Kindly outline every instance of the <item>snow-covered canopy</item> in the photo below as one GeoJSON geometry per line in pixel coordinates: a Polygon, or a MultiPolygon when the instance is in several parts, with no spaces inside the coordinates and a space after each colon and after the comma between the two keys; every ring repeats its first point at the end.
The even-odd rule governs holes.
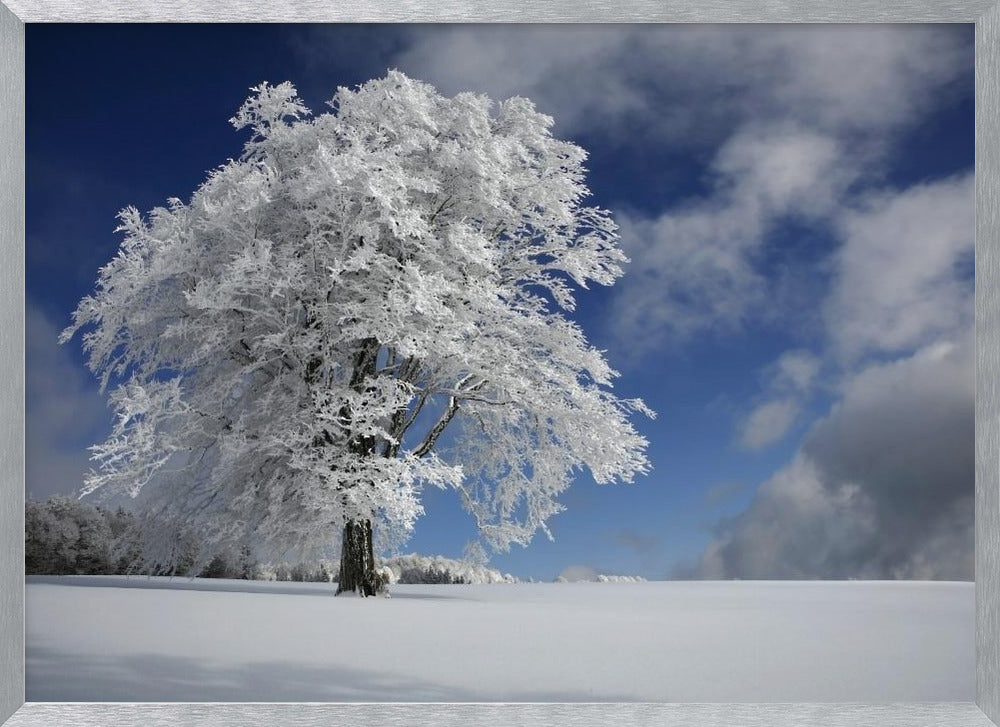
{"type": "Polygon", "coordinates": [[[133,207],[120,213],[123,242],[115,258],[101,269],[94,293],[81,301],[63,341],[81,328],[90,366],[109,393],[119,418],[107,442],[92,448],[97,464],[84,489],[137,494],[149,484],[147,502],[159,521],[183,522],[202,533],[207,548],[220,542],[250,541],[278,552],[310,552],[336,545],[338,528],[348,519],[378,517],[387,532],[404,538],[421,512],[421,486],[454,487],[494,548],[528,541],[560,507],[556,499],[583,467],[600,483],[631,479],[647,469],[646,442],[628,421],[632,411],[649,412],[640,400],[620,400],[608,390],[616,374],[563,311],[573,310],[576,288],[615,282],[626,259],[617,245],[616,227],[606,210],[585,206],[584,150],[550,135],[551,120],[522,97],[496,104],[471,92],[444,99],[430,86],[392,71],[384,78],[336,92],[329,112],[313,117],[289,83],[257,86],[231,123],[253,131],[242,156],[214,170],[186,204],[177,198],[143,218],[133,207]]]}

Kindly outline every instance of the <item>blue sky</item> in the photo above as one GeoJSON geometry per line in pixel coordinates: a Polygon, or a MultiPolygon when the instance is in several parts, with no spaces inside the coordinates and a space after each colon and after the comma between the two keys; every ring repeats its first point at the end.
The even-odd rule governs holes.
{"type": "MultiPolygon", "coordinates": [[[[86,446],[104,439],[109,414],[83,361],[78,340],[59,348],[54,338],[117,246],[115,212],[129,204],[146,211],[172,196],[187,198],[211,168],[239,154],[243,139],[227,122],[254,84],[290,80],[317,112],[338,86],[356,85],[395,67],[449,95],[463,90],[528,97],[556,119],[555,133],[587,148],[594,202],[613,211],[632,262],[618,286],[584,293],[576,318],[620,372],[619,394],[642,397],[660,416],[637,424],[649,439],[654,471],[631,486],[597,486],[584,476],[562,498],[568,509],[551,521],[554,543],[539,535],[530,547],[493,557],[495,566],[524,578],[552,579],[570,565],[648,577],[753,577],[971,578],[973,466],[972,264],[973,26],[521,26],[37,25],[27,27],[27,495],[38,499],[77,488],[87,467],[86,446]]],[[[453,493],[431,491],[408,550],[458,556],[475,531],[453,493]]]]}

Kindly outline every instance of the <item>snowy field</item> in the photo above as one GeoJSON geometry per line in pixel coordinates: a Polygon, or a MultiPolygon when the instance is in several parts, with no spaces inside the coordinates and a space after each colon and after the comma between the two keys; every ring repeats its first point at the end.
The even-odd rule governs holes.
{"type": "Polygon", "coordinates": [[[322,584],[78,576],[27,577],[27,701],[792,701],[972,701],[974,697],[974,586],[970,583],[883,582],[683,582],[393,586],[391,599],[333,598],[333,586],[322,584]]]}

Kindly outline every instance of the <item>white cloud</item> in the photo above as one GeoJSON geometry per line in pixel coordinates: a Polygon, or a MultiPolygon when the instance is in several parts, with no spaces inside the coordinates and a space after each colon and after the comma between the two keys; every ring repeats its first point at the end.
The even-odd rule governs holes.
{"type": "Polygon", "coordinates": [[[819,373],[822,363],[820,358],[808,351],[802,350],[793,350],[783,353],[772,366],[769,373],[770,383],[770,388],[780,391],[786,391],[802,393],[810,389],[819,373]]]}
{"type": "Polygon", "coordinates": [[[620,214],[623,242],[632,262],[609,310],[610,324],[622,341],[644,342],[629,349],[639,355],[669,340],[681,341],[697,333],[737,331],[748,321],[786,320],[791,316],[783,308],[782,277],[765,274],[761,264],[775,226],[792,218],[829,226],[843,242],[831,259],[834,288],[821,315],[833,344],[843,358],[850,359],[871,351],[906,352],[966,323],[971,314],[969,281],[974,245],[974,184],[972,174],[921,184],[904,191],[872,190],[851,196],[847,190],[864,175],[861,165],[837,140],[805,131],[776,126],[745,129],[721,147],[711,167],[714,183],[709,196],[684,204],[653,219],[620,214]]]}
{"type": "Polygon", "coordinates": [[[43,499],[53,494],[69,494],[80,488],[90,465],[86,447],[93,443],[93,436],[104,436],[109,428],[111,414],[93,382],[88,379],[88,374],[72,358],[68,349],[59,345],[57,340],[60,329],[35,305],[29,301],[26,311],[26,494],[33,499],[43,499]]]}
{"type": "Polygon", "coordinates": [[[742,423],[738,441],[740,446],[748,450],[757,451],[783,438],[795,422],[800,412],[800,405],[795,399],[785,398],[766,402],[757,406],[742,423]]]}
{"type": "Polygon", "coordinates": [[[758,263],[769,233],[779,220],[790,217],[812,221],[830,214],[839,195],[856,178],[857,172],[846,162],[836,139],[784,125],[745,128],[720,148],[710,168],[714,182],[710,196],[680,206],[653,219],[619,214],[623,243],[632,261],[609,310],[612,326],[621,340],[645,342],[630,349],[639,353],[671,339],[680,340],[706,330],[736,330],[749,318],[776,314],[776,282],[760,271],[758,263]]]}
{"type": "Polygon", "coordinates": [[[758,451],[784,438],[799,418],[805,401],[809,395],[822,364],[818,357],[806,350],[789,350],[782,355],[764,370],[764,396],[738,424],[737,443],[742,448],[751,451],[758,451]]]}
{"type": "Polygon", "coordinates": [[[940,103],[948,92],[946,84],[962,72],[971,71],[973,61],[969,37],[959,28],[920,26],[811,26],[794,35],[775,32],[772,40],[780,49],[776,55],[795,65],[780,76],[772,94],[778,106],[791,105],[804,117],[827,128],[858,130],[910,123],[932,104],[940,103]]]}
{"type": "Polygon", "coordinates": [[[518,94],[530,97],[568,133],[593,132],[624,139],[648,138],[681,143],[714,143],[728,134],[734,123],[746,119],[795,119],[824,130],[884,127],[905,123],[935,100],[926,93],[972,68],[972,55],[962,34],[954,28],[901,26],[517,26],[418,26],[411,29],[406,47],[390,59],[400,70],[432,83],[448,94],[470,89],[502,98],[518,94]]]}
{"type": "Polygon", "coordinates": [[[894,352],[911,350],[943,334],[969,324],[973,313],[971,275],[974,246],[974,176],[966,175],[916,186],[901,193],[873,196],[856,210],[845,212],[839,223],[845,241],[835,257],[836,274],[835,287],[825,309],[827,327],[837,351],[848,360],[868,352],[894,352]]]}

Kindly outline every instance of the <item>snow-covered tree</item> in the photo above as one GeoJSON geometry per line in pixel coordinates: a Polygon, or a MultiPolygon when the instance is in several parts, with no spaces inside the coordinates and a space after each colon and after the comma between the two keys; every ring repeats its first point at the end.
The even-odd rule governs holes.
{"type": "MultiPolygon", "coordinates": [[[[421,512],[421,487],[455,488],[492,548],[527,543],[561,507],[556,498],[585,467],[597,482],[626,481],[647,470],[646,442],[628,420],[634,411],[651,414],[641,401],[620,399],[609,391],[615,373],[569,317],[577,287],[612,284],[623,272],[615,225],[606,211],[585,205],[584,150],[550,135],[552,121],[522,97],[496,104],[472,92],[445,99],[430,86],[394,71],[354,89],[339,88],[328,113],[312,116],[289,83],[256,86],[231,123],[252,133],[241,157],[213,170],[187,203],[173,199],[144,218],[132,207],[119,213],[124,239],[116,256],[100,271],[95,292],[81,301],[61,341],[81,329],[90,367],[109,390],[118,419],[107,441],[92,448],[97,467],[87,478],[85,491],[140,493],[157,522],[180,522],[197,531],[207,553],[226,545],[307,557],[341,545],[340,589],[373,594],[376,584],[372,530],[405,539],[421,512]]],[[[175,558],[167,538],[151,544],[152,559],[175,558]]]]}
{"type": "Polygon", "coordinates": [[[381,568],[385,570],[387,579],[390,583],[440,583],[459,584],[514,583],[518,580],[509,574],[504,574],[482,562],[475,562],[465,559],[452,559],[441,556],[428,556],[412,553],[407,555],[397,555],[381,561],[381,568]]]}
{"type": "Polygon", "coordinates": [[[111,565],[112,530],[105,515],[98,509],[86,503],[68,498],[56,496],[42,502],[27,501],[25,509],[25,571],[34,574],[101,574],[109,572],[111,565]]]}

